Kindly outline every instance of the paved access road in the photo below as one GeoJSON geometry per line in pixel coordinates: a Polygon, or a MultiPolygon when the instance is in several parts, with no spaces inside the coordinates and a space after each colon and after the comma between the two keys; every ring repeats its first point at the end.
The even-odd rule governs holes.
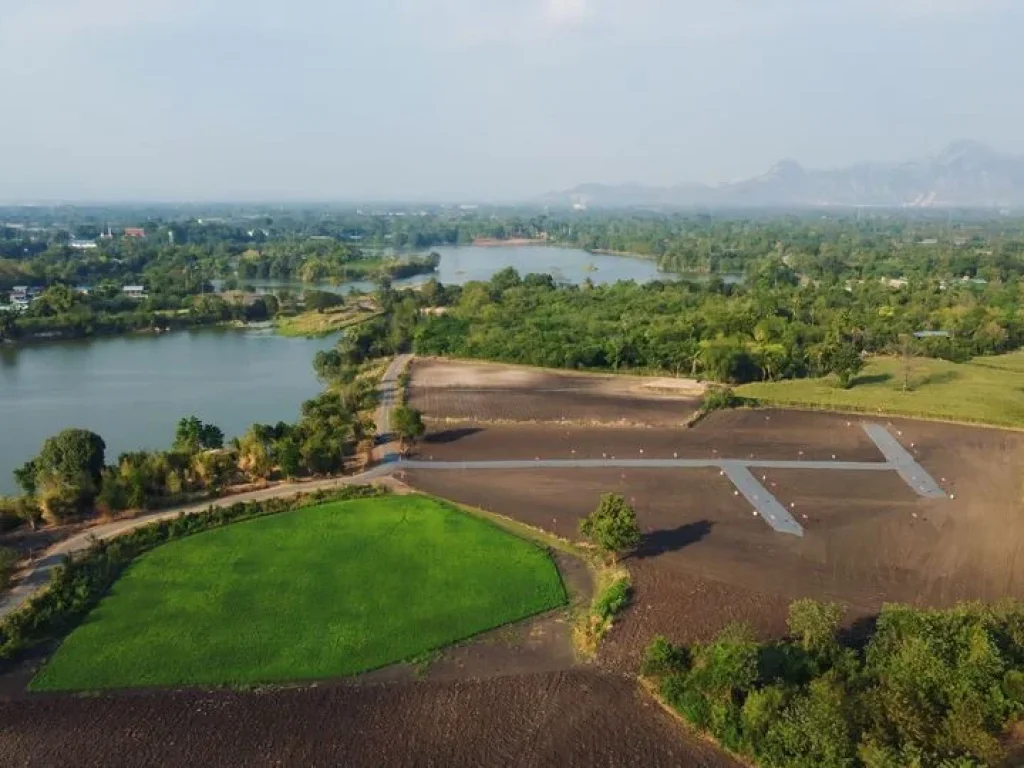
{"type": "Polygon", "coordinates": [[[404,354],[397,356],[390,362],[379,383],[379,402],[375,420],[377,427],[377,445],[374,452],[375,458],[381,462],[389,462],[397,460],[399,456],[397,445],[392,432],[392,415],[394,408],[401,404],[399,400],[400,387],[398,381],[399,377],[406,371],[412,359],[412,355],[404,354]]]}

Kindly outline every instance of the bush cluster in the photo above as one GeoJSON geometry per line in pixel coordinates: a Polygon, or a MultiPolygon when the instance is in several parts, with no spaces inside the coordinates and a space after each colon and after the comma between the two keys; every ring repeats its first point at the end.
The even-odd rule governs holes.
{"type": "Polygon", "coordinates": [[[731,626],[713,642],[680,648],[659,637],[646,650],[642,672],[657,683],[662,697],[693,726],[714,736],[722,745],[769,768],[812,765],[816,768],[935,766],[963,767],[995,764],[1004,758],[1000,737],[1010,722],[1024,714],[1024,606],[1013,602],[997,605],[965,604],[949,610],[925,610],[899,605],[885,605],[870,639],[863,648],[846,648],[836,640],[842,612],[837,606],[807,600],[795,602],[790,611],[790,639],[759,644],[744,627],[731,626]]]}
{"type": "Polygon", "coordinates": [[[372,486],[348,486],[335,491],[314,493],[291,499],[276,498],[259,502],[239,503],[224,507],[211,507],[203,512],[182,515],[141,527],[127,534],[105,541],[98,540],[82,555],[67,559],[65,563],[55,569],[48,587],[24,607],[8,616],[0,625],[0,659],[9,659],[19,652],[67,631],[99,601],[126,566],[143,553],[167,542],[231,523],[278,513],[326,502],[370,497],[386,493],[384,489],[372,486]]]}

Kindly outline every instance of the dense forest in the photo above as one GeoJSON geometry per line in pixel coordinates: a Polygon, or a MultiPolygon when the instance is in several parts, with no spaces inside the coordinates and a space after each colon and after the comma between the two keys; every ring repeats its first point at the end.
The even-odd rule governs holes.
{"type": "Polygon", "coordinates": [[[984,283],[936,278],[913,279],[898,288],[874,279],[854,278],[845,270],[821,280],[805,280],[780,257],[755,261],[745,283],[670,281],[640,285],[625,282],[606,286],[557,286],[549,275],[520,275],[508,268],[489,281],[444,287],[432,281],[418,291],[389,292],[380,299],[392,314],[349,334],[340,344],[358,359],[365,354],[412,350],[420,354],[458,356],[553,367],[592,369],[639,369],[694,375],[735,383],[835,373],[846,385],[861,367],[862,353],[915,354],[959,361],[1018,348],[1024,344],[1024,295],[1017,275],[984,283]]]}

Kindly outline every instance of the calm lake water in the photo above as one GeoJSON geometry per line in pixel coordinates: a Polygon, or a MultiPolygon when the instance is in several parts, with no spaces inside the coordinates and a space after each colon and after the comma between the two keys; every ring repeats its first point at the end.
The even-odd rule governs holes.
{"type": "Polygon", "coordinates": [[[207,330],[150,336],[128,336],[69,342],[54,342],[19,348],[0,348],[0,495],[18,492],[11,471],[36,454],[44,439],[68,427],[84,427],[100,434],[106,442],[108,464],[125,450],[170,448],[177,420],[192,413],[224,430],[226,437],[238,436],[255,421],[272,423],[297,419],[300,404],[321,390],[311,368],[316,351],[331,347],[332,339],[284,338],[268,330],[207,330]]]}
{"type": "MultiPolygon", "coordinates": [[[[551,274],[557,282],[581,284],[588,278],[595,284],[612,283],[622,280],[632,280],[642,283],[658,279],[671,280],[678,276],[660,272],[653,261],[634,257],[594,254],[582,250],[548,246],[509,246],[491,247],[469,246],[448,246],[429,249],[440,254],[441,260],[436,272],[393,281],[393,287],[398,288],[419,285],[434,277],[443,284],[464,284],[471,281],[489,280],[496,272],[510,266],[516,268],[523,277],[529,273],[551,274]]],[[[369,281],[352,281],[333,286],[323,285],[317,288],[344,293],[354,290],[362,292],[375,290],[375,284],[369,281]]],[[[243,279],[243,283],[261,289],[286,287],[298,290],[310,287],[296,282],[268,280],[258,281],[243,279]]]]}
{"type": "MultiPolygon", "coordinates": [[[[193,414],[222,428],[227,437],[237,436],[253,422],[271,423],[296,419],[300,403],[320,390],[311,369],[314,352],[331,347],[333,339],[280,338],[269,330],[210,330],[153,336],[136,336],[38,344],[21,348],[0,348],[0,495],[17,492],[11,471],[36,454],[44,439],[67,427],[82,427],[99,433],[106,441],[108,463],[127,450],[169,448],[178,419],[193,414]]],[[[647,281],[673,278],[659,272],[652,261],[548,246],[496,247],[437,247],[442,258],[436,276],[443,283],[456,284],[486,279],[509,265],[524,275],[531,272],[552,274],[557,281],[606,283],[621,280],[647,281]]],[[[430,278],[425,275],[395,282],[396,286],[420,284],[430,278]]],[[[373,289],[372,283],[355,283],[356,289],[373,289]]],[[[348,291],[352,285],[333,286],[333,290],[348,291]]],[[[266,281],[264,287],[285,285],[266,281]]]]}

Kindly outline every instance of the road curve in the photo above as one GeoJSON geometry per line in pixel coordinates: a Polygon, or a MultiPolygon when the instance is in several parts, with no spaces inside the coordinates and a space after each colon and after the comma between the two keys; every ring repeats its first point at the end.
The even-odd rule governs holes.
{"type": "Polygon", "coordinates": [[[204,502],[142,515],[129,519],[115,521],[91,527],[80,533],[56,544],[46,551],[45,555],[33,563],[31,569],[17,585],[0,597],[0,619],[20,607],[49,581],[52,570],[63,562],[65,557],[87,549],[93,539],[106,540],[129,532],[145,525],[176,517],[180,515],[205,511],[211,507],[226,507],[236,503],[261,501],[273,498],[293,496],[323,490],[329,490],[352,484],[361,484],[388,474],[391,467],[380,466],[357,475],[283,484],[264,489],[208,500],[204,502]]]}

